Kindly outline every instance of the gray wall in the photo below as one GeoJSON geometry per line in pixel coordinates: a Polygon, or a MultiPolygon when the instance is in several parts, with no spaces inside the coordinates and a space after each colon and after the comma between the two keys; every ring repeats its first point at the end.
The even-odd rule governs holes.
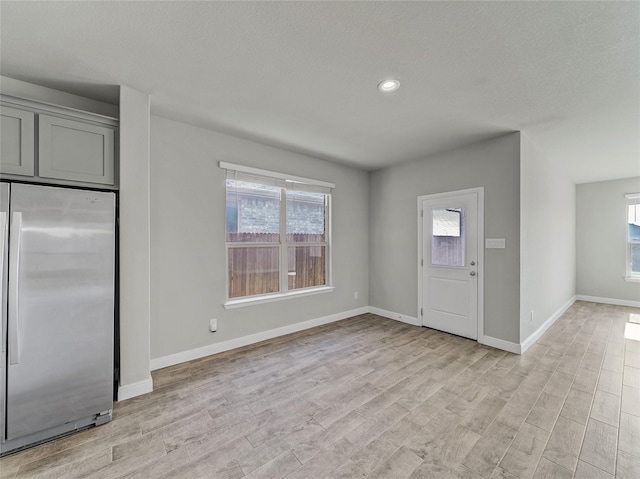
{"type": "Polygon", "coordinates": [[[571,300],[575,293],[575,254],[576,243],[575,230],[575,185],[558,167],[548,160],[538,147],[532,143],[525,134],[521,134],[521,240],[520,303],[520,340],[524,341],[565,304],[571,300]],[[533,321],[530,317],[533,310],[533,321]]]}
{"type": "Polygon", "coordinates": [[[640,192],[640,177],[591,183],[577,185],[577,223],[576,227],[577,243],[577,294],[596,297],[632,301],[640,301],[640,283],[631,283],[624,280],[626,273],[626,241],[627,227],[625,194],[640,192]]]}
{"type": "Polygon", "coordinates": [[[159,117],[151,116],[151,358],[157,358],[307,320],[347,311],[368,305],[368,200],[369,178],[364,171],[300,155],[159,117]],[[336,183],[333,198],[333,292],[225,311],[225,171],[217,166],[220,160],[336,183]],[[210,334],[208,327],[209,318],[218,318],[218,331],[210,334]],[[354,291],[359,292],[359,299],[353,300],[354,291]]]}
{"type": "Polygon", "coordinates": [[[513,133],[425,159],[387,168],[371,173],[370,202],[370,306],[402,314],[417,317],[417,196],[483,186],[485,187],[485,238],[506,238],[506,249],[487,249],[484,254],[485,268],[485,290],[484,327],[485,335],[515,343],[519,343],[519,262],[520,142],[520,133],[513,133]]]}

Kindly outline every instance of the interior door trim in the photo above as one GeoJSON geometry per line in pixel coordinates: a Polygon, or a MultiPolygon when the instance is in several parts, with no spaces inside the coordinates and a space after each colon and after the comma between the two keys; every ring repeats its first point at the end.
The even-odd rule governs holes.
{"type": "Polygon", "coordinates": [[[416,316],[419,320],[420,325],[424,325],[424,317],[421,313],[421,309],[423,304],[423,265],[426,261],[423,257],[423,251],[422,204],[424,200],[440,199],[450,197],[466,194],[476,194],[478,202],[477,224],[478,228],[477,241],[478,260],[477,269],[477,280],[478,290],[477,307],[478,329],[477,340],[479,343],[484,336],[484,268],[485,261],[484,254],[484,187],[477,187],[466,189],[419,196],[417,196],[417,221],[418,239],[417,243],[418,255],[417,273],[418,279],[418,297],[417,312],[416,316]]]}

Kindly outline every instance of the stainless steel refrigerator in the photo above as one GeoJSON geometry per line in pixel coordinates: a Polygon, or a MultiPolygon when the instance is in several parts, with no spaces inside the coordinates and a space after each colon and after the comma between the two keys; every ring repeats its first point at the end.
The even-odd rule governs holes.
{"type": "Polygon", "coordinates": [[[113,395],[115,224],[115,193],[2,182],[0,188],[0,276],[2,280],[2,354],[0,360],[0,454],[5,454],[80,429],[108,422],[111,418],[113,395]]]}

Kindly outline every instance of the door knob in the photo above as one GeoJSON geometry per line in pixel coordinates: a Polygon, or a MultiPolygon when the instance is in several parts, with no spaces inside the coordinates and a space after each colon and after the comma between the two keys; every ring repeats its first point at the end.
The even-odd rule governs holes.
{"type": "Polygon", "coordinates": [[[476,274],[476,272],[475,271],[471,271],[470,274],[470,276],[475,276],[476,274]]]}
{"type": "Polygon", "coordinates": [[[470,264],[472,266],[474,266],[476,264],[475,261],[471,261],[470,264]]]}

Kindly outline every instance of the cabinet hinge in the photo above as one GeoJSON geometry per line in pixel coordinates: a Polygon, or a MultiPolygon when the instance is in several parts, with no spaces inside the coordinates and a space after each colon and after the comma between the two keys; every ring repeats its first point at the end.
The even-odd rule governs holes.
{"type": "Polygon", "coordinates": [[[420,315],[423,316],[423,308],[421,308],[420,311],[420,315]]]}

